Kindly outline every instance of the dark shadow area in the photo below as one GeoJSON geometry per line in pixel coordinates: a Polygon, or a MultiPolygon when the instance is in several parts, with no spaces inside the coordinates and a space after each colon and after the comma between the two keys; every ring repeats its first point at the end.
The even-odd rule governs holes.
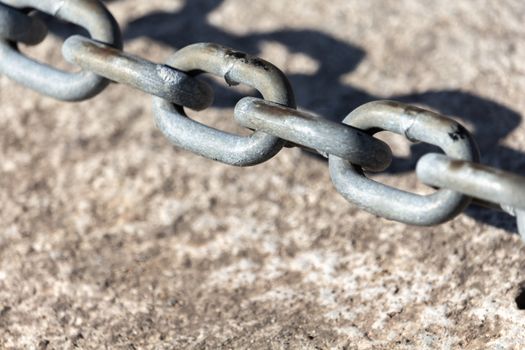
{"type": "MultiPolygon", "coordinates": [[[[232,34],[210,24],[207,20],[207,16],[221,5],[224,0],[187,0],[180,10],[173,12],[154,12],[121,25],[125,41],[145,37],[159,42],[177,49],[196,42],[214,42],[256,55],[260,54],[262,44],[269,42],[278,43],[286,47],[290,53],[299,53],[307,56],[318,63],[318,70],[312,74],[287,74],[295,92],[298,106],[337,121],[341,120],[353,109],[366,102],[381,99],[389,99],[428,106],[445,115],[455,116],[473,126],[473,134],[479,145],[482,163],[525,175],[525,155],[499,143],[521,123],[521,116],[514,111],[494,101],[459,90],[441,90],[407,95],[377,96],[355,87],[341,84],[342,76],[352,72],[364,58],[366,53],[363,49],[339,40],[320,31],[285,29],[274,31],[241,35],[232,34]]],[[[507,230],[516,232],[515,220],[503,213],[488,212],[485,208],[471,207],[465,212],[475,219],[507,230]]],[[[423,144],[411,145],[411,156],[406,158],[395,158],[387,172],[395,174],[414,170],[417,161],[424,153],[436,148],[423,144]]],[[[214,84],[217,107],[233,107],[242,96],[224,87],[214,84]]],[[[48,23],[52,32],[65,37],[75,28],[48,18],[48,23]]]]}
{"type": "Polygon", "coordinates": [[[525,283],[522,283],[517,295],[515,299],[516,305],[519,310],[525,310],[525,283]]]}
{"type": "Polygon", "coordinates": [[[68,37],[76,34],[86,36],[90,36],[87,30],[77,25],[72,23],[59,20],[55,17],[43,12],[36,12],[35,16],[45,22],[50,33],[56,36],[60,37],[65,40],[68,37]]]}

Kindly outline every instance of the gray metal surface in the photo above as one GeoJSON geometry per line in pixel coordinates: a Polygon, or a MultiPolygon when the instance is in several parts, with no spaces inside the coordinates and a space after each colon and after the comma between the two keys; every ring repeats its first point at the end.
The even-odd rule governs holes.
{"type": "Polygon", "coordinates": [[[63,100],[74,101],[92,97],[106,87],[110,80],[129,85],[154,96],[153,107],[156,125],[172,143],[202,156],[237,166],[250,166],[268,160],[285,146],[299,146],[329,157],[330,174],[336,188],[346,199],[371,212],[389,219],[417,225],[435,225],[451,219],[465,208],[473,196],[478,203],[494,209],[502,209],[517,217],[520,232],[525,235],[525,177],[477,164],[478,150],[469,132],[458,123],[430,111],[392,101],[377,101],[366,104],[351,112],[342,123],[336,123],[295,109],[294,94],[286,76],[270,62],[212,43],[195,44],[180,49],[164,64],[157,64],[123,52],[120,30],[113,17],[100,0],[2,0],[0,6],[0,73],[44,94],[63,100]],[[442,188],[427,196],[402,191],[368,179],[363,170],[380,171],[388,167],[393,155],[387,144],[372,136],[382,129],[403,135],[410,140],[426,142],[440,147],[447,155],[427,154],[418,161],[416,172],[422,182],[442,188]],[[250,136],[243,136],[227,133],[190,119],[185,113],[184,107],[201,110],[209,106],[213,99],[213,92],[210,86],[194,77],[202,73],[210,73],[224,78],[229,85],[245,84],[258,90],[265,99],[245,97],[235,105],[234,117],[238,123],[254,131],[250,136]],[[30,59],[18,51],[17,43],[37,44],[45,37],[47,30],[42,22],[26,14],[32,8],[86,28],[92,39],[77,35],[66,38],[61,51],[68,61],[83,68],[79,73],[68,73],[30,59]]]}
{"type": "Polygon", "coordinates": [[[126,53],[110,46],[79,35],[75,35],[68,38],[64,43],[62,51],[64,56],[69,62],[79,65],[83,70],[92,72],[116,82],[126,84],[152,95],[162,98],[170,102],[197,110],[206,109],[213,102],[213,90],[208,84],[183,72],[166,65],[154,63],[126,53]]]}
{"type": "MultiPolygon", "coordinates": [[[[261,131],[256,131],[248,136],[235,135],[206,126],[191,119],[186,116],[183,109],[161,98],[154,97],[154,112],[156,125],[173,144],[208,158],[228,164],[239,166],[248,166],[260,163],[274,156],[284,146],[284,140],[261,131]]],[[[177,69],[191,73],[207,72],[224,78],[228,84],[233,85],[241,83],[257,89],[265,99],[290,107],[295,108],[295,101],[292,89],[285,75],[273,65],[259,58],[218,45],[208,43],[192,44],[183,48],[170,57],[167,64],[177,69]]]]}
{"type": "Polygon", "coordinates": [[[392,157],[391,149],[385,143],[362,131],[340,123],[336,123],[326,119],[314,116],[314,115],[257,98],[247,97],[239,101],[235,107],[234,117],[242,125],[250,129],[259,130],[316,151],[327,157],[332,154],[373,171],[380,171],[386,169],[390,164],[392,157]]]}
{"type": "Polygon", "coordinates": [[[418,162],[416,169],[417,176],[423,182],[428,185],[452,189],[484,200],[517,208],[525,209],[525,177],[476,163],[451,158],[441,154],[430,153],[423,156],[418,162]]]}
{"type": "Polygon", "coordinates": [[[523,211],[525,208],[525,177],[476,163],[451,158],[441,154],[431,153],[425,155],[419,160],[416,168],[416,172],[419,179],[426,184],[433,186],[455,190],[483,200],[498,204],[503,207],[511,207],[518,217],[518,221],[521,226],[521,233],[525,234],[523,230],[523,211]],[[521,214],[517,214],[520,208],[522,210],[521,214]]]}
{"type": "MultiPolygon", "coordinates": [[[[20,53],[16,46],[5,40],[0,40],[0,73],[26,86],[43,94],[65,101],[76,101],[86,99],[94,96],[103,90],[110,81],[89,71],[83,71],[76,73],[65,72],[36,61],[20,53]]],[[[4,3],[17,8],[33,8],[57,17],[61,19],[78,25],[86,29],[93,39],[110,44],[117,48],[122,48],[121,34],[117,23],[101,2],[90,0],[66,0],[62,1],[44,0],[3,0],[4,3]]]]}
{"type": "Polygon", "coordinates": [[[47,34],[47,26],[39,19],[21,12],[21,11],[0,3],[0,37],[11,41],[20,42],[29,45],[35,45],[43,41],[47,34]]]}
{"type": "MultiPolygon", "coordinates": [[[[390,187],[367,178],[363,173],[360,168],[341,158],[331,155],[329,159],[330,174],[337,189],[346,199],[354,203],[361,208],[383,217],[393,220],[416,225],[435,225],[451,219],[462,211],[470,203],[470,198],[460,193],[444,189],[427,196],[418,195],[390,187]]],[[[356,109],[345,118],[344,123],[366,131],[376,132],[382,130],[386,130],[406,136],[409,140],[426,142],[440,147],[450,156],[467,160],[478,160],[477,148],[468,131],[459,124],[438,114],[415,107],[392,101],[377,101],[368,103],[356,109]]]]}

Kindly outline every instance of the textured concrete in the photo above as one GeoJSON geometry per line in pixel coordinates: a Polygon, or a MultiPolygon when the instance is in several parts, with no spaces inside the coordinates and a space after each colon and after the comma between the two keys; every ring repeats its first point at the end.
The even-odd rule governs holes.
{"type": "MultiPolygon", "coordinates": [[[[525,349],[525,310],[519,310],[515,299],[525,278],[525,250],[511,217],[475,207],[447,224],[430,228],[413,227],[377,218],[345,202],[332,187],[325,162],[290,148],[263,165],[242,169],[219,164],[171,147],[153,125],[150,98],[125,86],[112,86],[99,96],[83,103],[62,103],[38,95],[1,76],[0,87],[0,348],[123,348],[238,348],[435,349],[466,348],[525,349]]],[[[373,99],[388,98],[420,104],[460,119],[473,132],[480,144],[483,162],[525,175],[525,97],[525,38],[523,1],[379,1],[255,1],[239,0],[212,1],[122,0],[108,3],[124,30],[126,50],[161,63],[175,49],[196,41],[213,41],[259,55],[275,63],[290,76],[300,107],[338,120],[359,104],[373,99]]],[[[392,167],[377,179],[395,186],[421,192],[429,191],[414,178],[414,160],[429,149],[423,145],[412,146],[400,137],[386,136],[397,156],[392,167]]],[[[245,90],[228,89],[215,84],[217,99],[213,108],[192,116],[226,130],[235,130],[230,109],[245,90]]],[[[51,30],[58,35],[27,51],[43,60],[65,66],[58,45],[71,28],[54,23],[51,30]]]]}

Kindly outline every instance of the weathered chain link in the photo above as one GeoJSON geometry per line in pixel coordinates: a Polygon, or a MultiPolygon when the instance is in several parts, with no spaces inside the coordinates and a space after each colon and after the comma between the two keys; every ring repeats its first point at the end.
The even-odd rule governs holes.
{"type": "MultiPolygon", "coordinates": [[[[469,198],[458,192],[442,189],[428,196],[422,196],[413,194],[380,184],[367,178],[358,167],[334,155],[329,155],[329,161],[331,177],[338,191],[347,199],[355,203],[360,207],[376,214],[390,219],[416,225],[435,225],[451,219],[463,210],[471,202],[469,198]],[[396,200],[384,200],[388,198],[396,200]]],[[[343,122],[355,127],[372,133],[385,130],[406,136],[410,140],[416,142],[421,141],[436,145],[445,151],[447,155],[460,159],[477,161],[478,157],[477,146],[466,129],[456,122],[432,112],[415,107],[391,101],[377,101],[368,103],[356,109],[347,116],[343,122]]]]}
{"type": "MultiPolygon", "coordinates": [[[[257,164],[269,159],[280,151],[284,144],[284,140],[259,130],[248,136],[235,135],[214,129],[194,121],[186,116],[183,109],[161,98],[154,97],[154,113],[157,126],[172,143],[186,149],[206,157],[232,165],[245,166],[257,164]]],[[[231,85],[242,83],[257,89],[265,99],[290,107],[295,107],[295,101],[292,89],[285,75],[269,62],[224,47],[216,44],[202,43],[188,46],[178,51],[168,59],[167,64],[181,70],[194,74],[206,72],[223,77],[231,85]]]]}
{"type": "Polygon", "coordinates": [[[335,155],[372,171],[382,171],[390,165],[392,156],[391,151],[387,144],[358,129],[338,123],[274,103],[251,97],[246,97],[236,104],[234,114],[236,120],[245,127],[255,130],[261,130],[298,145],[318,152],[324,156],[335,155]]]}
{"type": "Polygon", "coordinates": [[[435,225],[451,219],[463,211],[473,198],[494,203],[517,218],[519,231],[525,239],[525,177],[478,164],[478,148],[469,132],[457,122],[427,110],[391,101],[377,101],[366,104],[351,112],[340,124],[296,109],[293,91],[287,77],[272,64],[259,58],[211,43],[193,44],[178,51],[164,64],[157,64],[123,52],[120,29],[113,17],[100,0],[1,0],[0,5],[0,73],[38,92],[61,100],[74,101],[90,98],[103,90],[110,81],[127,84],[153,96],[153,107],[156,125],[172,143],[205,157],[238,166],[254,165],[270,159],[285,146],[296,146],[315,151],[328,158],[331,177],[336,188],[347,200],[372,213],[390,219],[416,225],[435,225]],[[382,129],[403,135],[409,140],[426,142],[440,147],[447,155],[431,153],[424,156],[417,162],[416,173],[422,182],[442,189],[424,197],[387,186],[367,178],[363,170],[382,171],[390,165],[392,154],[389,146],[372,135],[382,129]],[[234,117],[239,124],[254,131],[250,136],[233,135],[210,127],[190,119],[184,112],[184,107],[200,111],[211,105],[213,98],[212,87],[194,76],[205,72],[223,77],[229,85],[245,84],[258,90],[264,99],[245,97],[235,105],[234,117]],[[65,59],[83,69],[78,73],[68,73],[35,61],[22,54],[17,47],[18,42],[33,45],[40,43],[48,33],[45,24],[27,12],[28,9],[44,12],[85,28],[92,38],[75,35],[65,40],[62,50],[65,59]]]}
{"type": "MultiPolygon", "coordinates": [[[[28,87],[41,93],[61,100],[72,101],[83,100],[94,96],[103,90],[108,84],[108,80],[92,72],[84,71],[77,73],[68,73],[35,61],[22,54],[18,49],[16,44],[6,38],[0,41],[0,73],[28,87]]],[[[23,9],[28,8],[38,10],[75,24],[86,29],[92,38],[112,45],[117,48],[122,48],[121,32],[118,25],[113,17],[101,2],[90,0],[60,1],[48,0],[2,0],[4,4],[23,9]]]]}
{"type": "Polygon", "coordinates": [[[108,45],[77,35],[68,38],[64,43],[62,51],[66,60],[81,67],[85,70],[93,72],[115,82],[126,84],[152,95],[157,96],[165,100],[197,110],[206,109],[213,102],[213,91],[209,85],[167,65],[156,64],[135,56],[130,55],[108,45]]]}

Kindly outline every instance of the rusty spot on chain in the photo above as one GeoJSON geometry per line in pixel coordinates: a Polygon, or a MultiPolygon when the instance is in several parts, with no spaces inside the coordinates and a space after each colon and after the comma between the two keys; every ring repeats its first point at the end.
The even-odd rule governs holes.
{"type": "MultiPolygon", "coordinates": [[[[93,0],[89,1],[84,1],[80,4],[82,5],[89,11],[93,12],[100,13],[100,4],[98,1],[94,1],[93,0]]],[[[59,13],[58,12],[63,8],[63,6],[68,2],[62,1],[60,5],[60,8],[57,9],[55,16],[59,13]]]]}
{"type": "Polygon", "coordinates": [[[427,111],[417,107],[411,105],[407,105],[403,103],[397,102],[398,101],[384,100],[386,101],[381,101],[381,104],[394,108],[402,110],[404,114],[411,115],[411,116],[416,115],[423,113],[427,111]]]}
{"type": "Polygon", "coordinates": [[[112,47],[100,45],[96,45],[88,43],[84,44],[81,45],[87,50],[85,51],[89,54],[96,54],[98,57],[103,58],[110,59],[116,57],[120,52],[120,51],[112,47]]]}
{"type": "Polygon", "coordinates": [[[280,119],[285,117],[290,118],[299,118],[303,119],[314,120],[319,119],[316,117],[308,113],[304,113],[295,109],[291,113],[290,109],[294,109],[293,108],[273,102],[274,103],[270,103],[262,101],[257,101],[252,102],[253,106],[249,109],[254,110],[260,110],[264,113],[264,117],[268,119],[280,119]]]}
{"type": "Polygon", "coordinates": [[[257,58],[251,58],[250,60],[250,64],[254,65],[253,66],[261,68],[265,70],[265,71],[269,71],[269,68],[265,61],[261,59],[257,58]]]}
{"type": "Polygon", "coordinates": [[[229,57],[233,57],[237,59],[239,59],[244,62],[243,60],[247,59],[247,54],[246,54],[242,52],[231,50],[227,50],[226,52],[226,56],[229,57]]]}
{"type": "Polygon", "coordinates": [[[454,159],[450,161],[448,168],[451,171],[455,171],[460,169],[465,165],[464,161],[454,159]]]}
{"type": "Polygon", "coordinates": [[[290,114],[286,107],[277,105],[270,105],[259,102],[256,102],[255,105],[256,108],[262,108],[267,110],[265,111],[272,115],[272,117],[275,116],[280,117],[289,116],[290,114]]]}
{"type": "Polygon", "coordinates": [[[264,69],[265,71],[269,71],[270,69],[270,65],[265,61],[259,58],[251,56],[245,53],[233,50],[226,50],[225,52],[225,56],[228,57],[232,57],[246,64],[247,64],[251,65],[255,67],[264,69]]]}
{"type": "Polygon", "coordinates": [[[384,100],[386,101],[382,101],[381,103],[387,106],[393,107],[395,108],[399,108],[404,107],[404,104],[397,102],[398,101],[384,100]]]}
{"type": "Polygon", "coordinates": [[[404,113],[411,116],[417,116],[423,113],[427,113],[429,112],[425,110],[414,106],[408,105],[404,105],[404,113]]]}
{"type": "Polygon", "coordinates": [[[498,169],[491,168],[478,163],[471,162],[467,162],[463,160],[451,159],[448,165],[448,170],[452,172],[460,170],[466,168],[485,173],[489,173],[495,175],[504,175],[504,172],[498,169]]]}
{"type": "Polygon", "coordinates": [[[417,116],[424,113],[428,113],[429,111],[423,109],[415,106],[409,105],[395,101],[387,100],[386,101],[382,101],[381,104],[394,108],[402,110],[404,114],[411,116],[417,116]]]}

